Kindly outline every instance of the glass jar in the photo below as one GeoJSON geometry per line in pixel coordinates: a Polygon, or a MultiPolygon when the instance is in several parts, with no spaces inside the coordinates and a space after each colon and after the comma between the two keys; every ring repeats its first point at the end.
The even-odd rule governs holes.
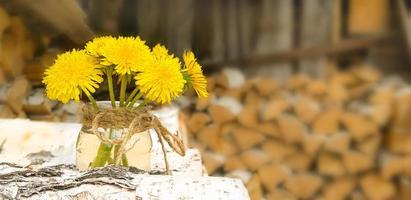
{"type": "MultiPolygon", "coordinates": [[[[133,134],[128,134],[128,127],[122,128],[115,127],[111,128],[106,126],[102,127],[95,127],[94,133],[91,128],[91,127],[83,125],[77,140],[77,149],[76,161],[77,167],[81,170],[85,170],[91,168],[105,166],[110,164],[126,166],[132,166],[144,170],[151,170],[151,156],[153,155],[152,151],[162,150],[157,143],[158,139],[156,132],[152,129],[133,134]],[[97,129],[99,134],[95,134],[97,129]]],[[[163,108],[152,112],[171,133],[177,133],[180,127],[178,116],[178,109],[174,108],[163,108]]],[[[98,102],[99,108],[111,108],[110,102],[98,102]]]]}

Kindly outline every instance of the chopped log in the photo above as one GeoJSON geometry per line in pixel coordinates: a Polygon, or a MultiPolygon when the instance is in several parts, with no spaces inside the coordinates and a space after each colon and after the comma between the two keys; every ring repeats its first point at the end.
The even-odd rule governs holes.
{"type": "Polygon", "coordinates": [[[282,162],[293,171],[296,172],[307,172],[312,162],[312,158],[306,154],[302,152],[297,152],[291,155],[287,156],[286,156],[282,162]]]}
{"type": "Polygon", "coordinates": [[[403,177],[400,180],[400,185],[398,189],[399,191],[400,200],[406,200],[411,198],[411,182],[409,178],[403,177]]]}
{"type": "Polygon", "coordinates": [[[240,102],[242,100],[243,94],[244,93],[243,88],[239,87],[230,89],[224,90],[222,90],[220,94],[217,96],[222,97],[227,97],[235,99],[240,102]]]}
{"type": "Polygon", "coordinates": [[[263,102],[263,98],[259,95],[258,94],[257,92],[253,90],[250,90],[245,93],[244,102],[245,104],[250,105],[248,104],[255,105],[259,105],[263,102]]]}
{"type": "Polygon", "coordinates": [[[226,175],[228,177],[234,178],[238,178],[238,179],[242,180],[243,183],[248,183],[251,179],[252,177],[252,173],[246,170],[236,170],[231,172],[226,175]]]}
{"type": "Polygon", "coordinates": [[[280,132],[277,124],[273,122],[265,122],[261,123],[257,126],[254,128],[258,131],[264,134],[269,137],[277,138],[277,139],[281,138],[281,132],[280,132]]]}
{"type": "Polygon", "coordinates": [[[352,136],[354,140],[359,141],[360,141],[371,135],[376,134],[378,134],[378,126],[376,123],[365,117],[356,113],[348,112],[342,114],[341,119],[342,122],[352,136]]]}
{"type": "Polygon", "coordinates": [[[188,129],[189,130],[191,134],[195,134],[208,124],[211,120],[210,116],[208,114],[204,113],[196,112],[198,113],[194,113],[190,118],[187,123],[188,129]]]}
{"type": "Polygon", "coordinates": [[[220,138],[218,141],[217,146],[209,146],[213,149],[212,150],[220,153],[225,156],[231,156],[238,153],[238,149],[236,145],[230,140],[232,139],[226,138],[220,138]]]}
{"type": "Polygon", "coordinates": [[[231,121],[235,119],[236,115],[240,113],[242,109],[242,105],[237,101],[235,99],[229,98],[220,98],[212,102],[212,104],[208,107],[208,111],[210,115],[212,120],[216,123],[219,124],[231,121]]]}
{"type": "Polygon", "coordinates": [[[2,38],[3,33],[5,29],[9,26],[10,26],[10,18],[8,14],[4,8],[0,6],[0,38],[2,38]]]}
{"type": "Polygon", "coordinates": [[[10,107],[6,105],[2,104],[0,104],[0,118],[15,118],[16,116],[16,115],[10,107]]]}
{"type": "Polygon", "coordinates": [[[279,118],[286,110],[290,108],[290,104],[289,103],[286,99],[282,98],[275,98],[271,100],[267,103],[267,104],[261,107],[261,113],[260,111],[261,119],[264,121],[268,121],[279,118]]]}
{"type": "Polygon", "coordinates": [[[317,165],[317,169],[319,174],[326,176],[337,177],[344,175],[346,172],[342,162],[339,157],[336,156],[330,153],[321,153],[318,158],[317,165]]]}
{"type": "Polygon", "coordinates": [[[240,150],[246,150],[251,148],[257,145],[262,143],[265,139],[265,136],[261,133],[252,129],[251,129],[239,127],[237,129],[233,130],[232,135],[233,138],[235,142],[240,150]]]}
{"type": "Polygon", "coordinates": [[[214,91],[214,89],[216,86],[216,77],[212,76],[208,76],[207,78],[206,76],[207,82],[207,91],[210,92],[214,91]]]}
{"type": "Polygon", "coordinates": [[[261,181],[259,176],[258,175],[254,175],[246,185],[247,191],[248,191],[250,195],[250,199],[262,199],[263,193],[262,189],[261,188],[261,181]]]}
{"type": "Polygon", "coordinates": [[[374,85],[374,83],[362,83],[358,85],[356,85],[354,86],[349,89],[349,96],[353,99],[358,99],[364,96],[371,90],[374,85]]]}
{"type": "Polygon", "coordinates": [[[394,103],[395,98],[394,97],[394,91],[392,87],[390,87],[386,86],[388,87],[379,87],[375,88],[371,96],[368,98],[370,103],[375,104],[380,104],[389,105],[393,103],[394,103]]]}
{"type": "Polygon", "coordinates": [[[340,130],[340,119],[342,112],[342,111],[341,107],[337,106],[332,106],[319,114],[313,123],[313,132],[317,134],[321,134],[328,135],[334,134],[340,130]]]}
{"type": "Polygon", "coordinates": [[[268,78],[262,78],[254,81],[254,86],[259,94],[264,97],[267,97],[271,95],[277,90],[278,86],[276,81],[272,79],[268,78]]]}
{"type": "Polygon", "coordinates": [[[375,135],[375,136],[368,138],[363,141],[359,142],[356,146],[358,150],[364,153],[374,157],[375,156],[379,153],[379,150],[381,142],[381,135],[375,135]]]}
{"type": "Polygon", "coordinates": [[[347,88],[342,85],[334,83],[331,83],[328,87],[326,100],[329,102],[334,103],[342,103],[346,102],[349,98],[349,93],[347,89],[347,88]]]}
{"type": "Polygon", "coordinates": [[[54,114],[49,114],[47,115],[29,115],[28,118],[34,121],[38,121],[51,122],[60,122],[61,120],[62,119],[58,116],[54,114]]]}
{"type": "Polygon", "coordinates": [[[333,180],[333,182],[326,184],[323,190],[323,192],[325,199],[342,200],[346,199],[350,193],[351,193],[355,186],[356,182],[351,178],[345,177],[344,177],[333,180]]]}
{"type": "Polygon", "coordinates": [[[289,177],[285,183],[285,188],[299,198],[306,199],[310,199],[314,198],[314,194],[318,191],[323,183],[323,181],[321,177],[316,175],[307,173],[302,173],[304,174],[299,174],[289,177]]]}
{"type": "Polygon", "coordinates": [[[310,81],[307,86],[306,91],[309,94],[316,97],[320,97],[324,96],[327,92],[327,85],[325,81],[319,80],[312,80],[314,81],[310,81]]]}
{"type": "Polygon", "coordinates": [[[290,176],[291,172],[286,166],[277,164],[267,164],[269,165],[265,165],[260,168],[259,168],[257,173],[259,176],[262,183],[262,184],[266,190],[271,191],[275,191],[278,185],[282,184],[286,179],[290,176]]]}
{"type": "Polygon", "coordinates": [[[266,197],[267,200],[297,200],[297,197],[293,194],[285,190],[281,189],[277,189],[275,190],[270,192],[266,197]]]}
{"type": "Polygon", "coordinates": [[[202,129],[196,136],[199,141],[213,149],[217,149],[219,146],[219,141],[220,127],[215,124],[210,124],[202,129]]]}
{"type": "Polygon", "coordinates": [[[349,174],[355,174],[363,172],[372,169],[374,166],[374,158],[373,158],[368,155],[361,152],[355,151],[348,151],[343,154],[343,159],[342,157],[343,164],[349,174]]]}
{"type": "Polygon", "coordinates": [[[270,160],[268,154],[260,150],[252,149],[253,150],[248,150],[242,153],[241,152],[240,158],[244,163],[250,171],[255,171],[265,164],[270,160]]]}
{"type": "Polygon", "coordinates": [[[293,154],[297,151],[295,147],[295,146],[285,143],[281,141],[269,139],[270,140],[265,140],[267,141],[262,144],[262,150],[266,153],[268,154],[272,161],[277,162],[281,162],[284,158],[289,156],[293,154]]]}
{"type": "Polygon", "coordinates": [[[402,132],[406,133],[409,130],[411,130],[411,123],[409,123],[409,119],[411,118],[411,92],[410,88],[405,88],[401,90],[399,90],[397,95],[395,99],[395,103],[394,114],[393,119],[392,130],[398,132],[402,132]]]}
{"type": "Polygon", "coordinates": [[[282,134],[282,137],[286,142],[291,143],[302,143],[307,133],[307,129],[305,125],[301,121],[294,117],[290,115],[282,115],[278,120],[279,128],[282,134]]]}
{"type": "Polygon", "coordinates": [[[300,120],[307,124],[310,124],[316,117],[320,111],[320,107],[318,103],[312,99],[307,97],[300,97],[294,102],[293,107],[296,114],[300,120]]]}
{"type": "MultiPolygon", "coordinates": [[[[10,32],[7,32],[7,34],[4,34],[2,39],[1,42],[1,49],[4,49],[8,51],[1,51],[0,58],[0,62],[3,71],[7,78],[8,77],[15,77],[21,75],[22,70],[24,67],[24,60],[22,56],[22,46],[20,42],[18,41],[18,37],[10,32]]],[[[23,23],[16,20],[18,19],[12,18],[12,23],[23,23]]]]}
{"type": "Polygon", "coordinates": [[[337,71],[339,72],[332,73],[329,80],[330,84],[334,84],[343,86],[347,88],[348,88],[358,83],[359,82],[358,78],[351,73],[346,71],[337,71]]]}
{"type": "Polygon", "coordinates": [[[215,98],[213,93],[210,93],[208,97],[206,98],[199,98],[196,100],[196,104],[195,107],[197,111],[203,111],[207,109],[210,104],[213,100],[215,98]]]}
{"type": "MultiPolygon", "coordinates": [[[[364,63],[360,63],[362,64],[358,64],[350,69],[351,74],[352,73],[360,80],[367,83],[374,83],[380,80],[382,75],[381,74],[377,69],[364,63]]],[[[385,0],[379,0],[382,1],[387,1],[385,0]]]]}
{"type": "Polygon", "coordinates": [[[349,150],[351,142],[351,138],[349,134],[345,133],[337,133],[328,138],[327,139],[325,142],[324,148],[328,151],[339,154],[343,154],[349,150]]]}
{"type": "Polygon", "coordinates": [[[6,77],[2,69],[0,67],[0,86],[1,86],[5,84],[7,80],[6,81],[6,77]]]}
{"type": "Polygon", "coordinates": [[[45,92],[44,89],[33,89],[28,96],[26,96],[23,102],[23,109],[26,114],[33,115],[49,115],[51,114],[52,104],[49,99],[44,96],[45,92]]]}
{"type": "Polygon", "coordinates": [[[387,154],[383,154],[381,157],[381,176],[385,179],[389,180],[396,176],[401,175],[403,175],[406,170],[411,164],[411,156],[407,155],[408,156],[397,155],[387,154]]]}
{"type": "Polygon", "coordinates": [[[293,76],[289,79],[287,80],[286,87],[291,90],[304,89],[311,80],[306,74],[300,73],[302,74],[297,74],[293,76]]]}
{"type": "Polygon", "coordinates": [[[258,121],[259,123],[259,117],[258,113],[259,109],[259,105],[251,104],[246,104],[243,108],[242,110],[237,117],[239,123],[243,125],[245,127],[254,128],[252,127],[257,127],[259,126],[258,121]]]}
{"type": "Polygon", "coordinates": [[[245,78],[243,72],[238,69],[234,68],[224,68],[218,76],[216,80],[216,85],[220,86],[227,89],[238,88],[242,86],[245,82],[245,78]]]}
{"type": "Polygon", "coordinates": [[[225,161],[225,157],[219,154],[207,152],[202,155],[203,157],[204,164],[206,168],[208,173],[210,174],[214,174],[219,168],[221,168],[225,161]]]}
{"type": "Polygon", "coordinates": [[[6,104],[20,117],[25,117],[26,115],[24,111],[23,110],[23,100],[27,93],[30,87],[30,85],[28,81],[24,78],[22,77],[18,77],[13,83],[8,91],[6,99],[6,104]]]}
{"type": "Polygon", "coordinates": [[[386,145],[389,151],[393,153],[406,154],[407,154],[411,153],[411,136],[409,133],[405,132],[397,132],[391,131],[387,136],[387,137],[385,140],[386,145]]]}
{"type": "Polygon", "coordinates": [[[316,156],[319,151],[323,146],[323,145],[326,140],[326,139],[324,136],[311,134],[307,134],[303,142],[304,142],[303,145],[304,152],[308,154],[308,155],[312,157],[316,156]]]}
{"type": "Polygon", "coordinates": [[[367,175],[360,180],[360,184],[361,188],[364,192],[365,195],[370,199],[392,199],[396,193],[396,191],[395,187],[392,182],[389,181],[384,179],[379,176],[374,174],[369,174],[371,175],[367,175]]]}
{"type": "Polygon", "coordinates": [[[226,172],[230,172],[236,170],[245,170],[246,168],[246,167],[243,161],[237,156],[231,156],[225,161],[224,166],[224,171],[226,172]]]}

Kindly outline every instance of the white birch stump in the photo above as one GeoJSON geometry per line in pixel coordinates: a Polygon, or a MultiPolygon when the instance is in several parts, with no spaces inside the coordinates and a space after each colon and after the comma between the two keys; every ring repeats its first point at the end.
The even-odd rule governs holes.
{"type": "MultiPolygon", "coordinates": [[[[249,199],[246,189],[240,180],[227,178],[207,177],[203,169],[200,153],[195,149],[188,149],[184,158],[177,154],[167,147],[167,154],[173,176],[162,175],[165,170],[163,155],[155,133],[150,131],[152,141],[150,170],[145,171],[134,168],[129,169],[110,166],[80,172],[75,168],[76,150],[76,140],[82,124],[75,123],[60,123],[38,122],[20,119],[0,120],[0,129],[2,133],[0,137],[0,199],[107,199],[211,199],[249,199]]],[[[174,108],[164,108],[154,113],[171,132],[175,133],[179,129],[178,120],[174,112],[179,112],[174,108]]]]}

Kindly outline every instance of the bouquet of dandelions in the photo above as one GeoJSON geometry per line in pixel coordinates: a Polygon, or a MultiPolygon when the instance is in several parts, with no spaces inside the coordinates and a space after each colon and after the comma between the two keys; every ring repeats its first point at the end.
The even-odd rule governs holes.
{"type": "Polygon", "coordinates": [[[52,66],[46,70],[43,82],[46,86],[46,93],[49,98],[66,103],[71,100],[79,101],[82,93],[90,100],[83,108],[83,127],[87,127],[90,132],[99,137],[100,143],[94,160],[90,161],[89,168],[99,167],[111,164],[127,166],[129,162],[125,153],[135,144],[128,144],[133,135],[151,128],[155,129],[161,143],[168,173],[167,159],[164,149],[163,139],[179,154],[184,155],[184,148],[180,139],[166,130],[161,124],[157,118],[148,112],[149,108],[147,105],[151,102],[159,104],[168,104],[182,94],[188,88],[193,88],[199,97],[208,97],[206,87],[207,83],[201,68],[192,52],[188,51],[183,54],[183,64],[163,46],[157,45],[150,50],[143,40],[138,37],[114,37],[107,36],[97,38],[87,43],[84,50],[74,50],[59,55],[52,66]],[[111,108],[104,108],[98,104],[92,95],[103,81],[105,76],[107,80],[111,108]],[[118,91],[114,91],[113,78],[120,86],[118,91]],[[127,97],[126,90],[131,84],[134,89],[127,97]]]}

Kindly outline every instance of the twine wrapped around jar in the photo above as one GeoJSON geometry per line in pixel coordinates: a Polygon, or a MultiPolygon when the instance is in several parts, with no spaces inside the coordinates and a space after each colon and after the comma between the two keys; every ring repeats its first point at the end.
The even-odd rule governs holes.
{"type": "Polygon", "coordinates": [[[102,143],[108,145],[117,145],[119,146],[118,150],[114,152],[114,164],[119,165],[121,160],[122,155],[131,149],[137,141],[134,141],[133,144],[128,144],[133,135],[147,130],[151,128],[151,125],[155,119],[155,116],[149,113],[147,108],[143,110],[140,110],[120,107],[118,108],[100,108],[100,110],[96,110],[92,107],[86,105],[82,107],[83,116],[82,121],[83,125],[88,131],[97,136],[102,143]],[[100,128],[109,129],[122,129],[126,132],[119,137],[115,137],[111,138],[106,136],[104,131],[99,130],[100,128]]]}

